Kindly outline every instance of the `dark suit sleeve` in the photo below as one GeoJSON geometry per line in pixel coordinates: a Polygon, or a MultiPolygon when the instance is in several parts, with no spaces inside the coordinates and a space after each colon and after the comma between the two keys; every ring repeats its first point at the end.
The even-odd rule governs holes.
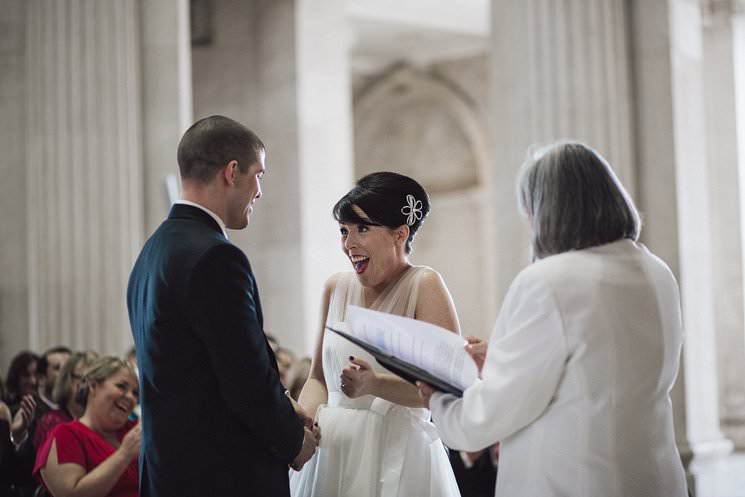
{"type": "Polygon", "coordinates": [[[272,365],[259,317],[258,300],[248,260],[239,248],[226,244],[212,248],[204,255],[196,266],[191,276],[185,301],[196,333],[205,345],[221,396],[228,407],[273,455],[283,462],[290,463],[301,450],[304,432],[302,424],[284,393],[276,368],[272,365]]]}

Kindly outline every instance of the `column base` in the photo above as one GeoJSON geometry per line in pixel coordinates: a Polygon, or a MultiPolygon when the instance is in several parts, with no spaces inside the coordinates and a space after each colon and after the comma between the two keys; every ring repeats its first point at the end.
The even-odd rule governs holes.
{"type": "Polygon", "coordinates": [[[730,439],[734,444],[734,449],[737,451],[745,451],[745,418],[738,417],[737,419],[733,419],[723,420],[721,429],[726,438],[730,439]]]}
{"type": "MultiPolygon", "coordinates": [[[[695,497],[719,497],[730,494],[727,489],[735,488],[736,483],[733,478],[737,473],[732,470],[732,465],[736,462],[732,455],[734,444],[728,439],[722,438],[714,440],[696,443],[692,443],[691,446],[694,456],[686,471],[691,495],[695,497]]],[[[738,460],[741,465],[745,466],[745,461],[738,460]]]]}

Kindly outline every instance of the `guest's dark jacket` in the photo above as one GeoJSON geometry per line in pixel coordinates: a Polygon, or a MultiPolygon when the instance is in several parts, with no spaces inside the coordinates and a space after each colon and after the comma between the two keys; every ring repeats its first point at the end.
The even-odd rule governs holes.
{"type": "Polygon", "coordinates": [[[254,276],[244,253],[225,238],[217,222],[204,211],[190,205],[176,204],[165,221],[145,244],[130,277],[127,300],[139,368],[143,426],[140,462],[140,493],[142,497],[289,496],[288,465],[301,449],[304,430],[281,386],[274,356],[265,338],[260,301],[254,276]]]}
{"type": "MultiPolygon", "coordinates": [[[[30,439],[30,435],[17,451],[10,440],[10,422],[1,419],[0,424],[0,497],[31,497],[39,484],[32,478],[32,472],[35,455],[35,451],[30,439]]],[[[20,402],[9,408],[13,417],[20,407],[20,402]]]]}

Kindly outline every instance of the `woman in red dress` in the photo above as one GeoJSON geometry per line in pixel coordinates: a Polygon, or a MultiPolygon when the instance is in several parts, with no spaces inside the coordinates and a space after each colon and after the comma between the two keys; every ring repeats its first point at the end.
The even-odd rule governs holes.
{"type": "Polygon", "coordinates": [[[138,381],[132,369],[123,361],[115,357],[108,356],[95,360],[84,376],[85,387],[80,390],[85,410],[81,418],[56,426],[38,451],[34,473],[40,474],[45,485],[52,494],[59,497],[74,497],[80,495],[94,495],[104,497],[138,497],[138,456],[140,444],[140,425],[127,419],[138,400],[138,381]]]}

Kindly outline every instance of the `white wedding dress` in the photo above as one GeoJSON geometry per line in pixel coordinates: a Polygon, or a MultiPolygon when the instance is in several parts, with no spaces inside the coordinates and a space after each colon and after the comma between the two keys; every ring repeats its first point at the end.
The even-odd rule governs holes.
{"type": "MultiPolygon", "coordinates": [[[[423,408],[407,408],[370,395],[352,399],[343,394],[340,389],[340,374],[351,356],[364,359],[378,372],[386,372],[367,352],[332,332],[325,331],[323,345],[323,370],[328,392],[328,403],[318,409],[317,420],[321,428],[322,439],[316,454],[300,472],[290,471],[291,497],[460,497],[459,491],[444,447],[433,424],[429,423],[430,411],[423,408]]],[[[421,276],[428,268],[421,266],[412,266],[376,300],[371,309],[413,318],[421,276]]],[[[327,324],[344,323],[347,305],[363,305],[362,288],[354,272],[340,274],[330,302],[327,324]]]]}

